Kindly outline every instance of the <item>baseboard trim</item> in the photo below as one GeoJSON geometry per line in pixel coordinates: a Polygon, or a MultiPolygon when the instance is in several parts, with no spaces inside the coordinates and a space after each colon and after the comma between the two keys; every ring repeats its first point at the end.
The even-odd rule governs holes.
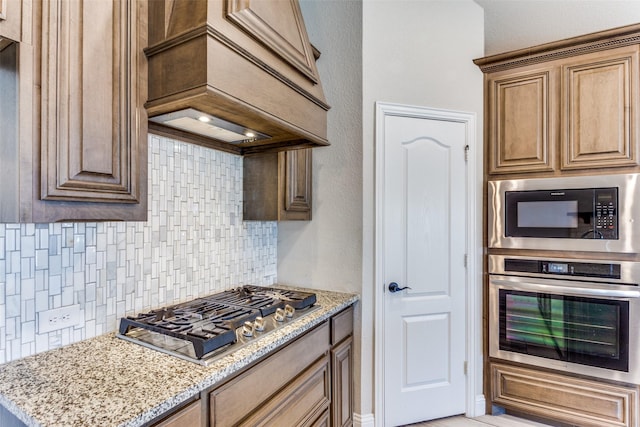
{"type": "Polygon", "coordinates": [[[478,394],[480,395],[476,395],[474,409],[473,407],[474,413],[470,416],[475,417],[481,416],[486,414],[486,400],[484,394],[478,394]]]}
{"type": "Polygon", "coordinates": [[[374,427],[375,425],[375,419],[373,414],[360,414],[354,413],[353,416],[354,421],[353,424],[354,427],[374,427]]]}

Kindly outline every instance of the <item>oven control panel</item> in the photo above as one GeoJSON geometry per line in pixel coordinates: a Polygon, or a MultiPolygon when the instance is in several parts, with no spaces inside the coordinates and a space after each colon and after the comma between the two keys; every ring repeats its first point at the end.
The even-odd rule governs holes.
{"type": "Polygon", "coordinates": [[[621,275],[621,266],[617,263],[594,263],[574,261],[567,261],[527,259],[504,258],[504,272],[529,273],[533,273],[554,275],[573,276],[616,279],[620,279],[621,275]]]}

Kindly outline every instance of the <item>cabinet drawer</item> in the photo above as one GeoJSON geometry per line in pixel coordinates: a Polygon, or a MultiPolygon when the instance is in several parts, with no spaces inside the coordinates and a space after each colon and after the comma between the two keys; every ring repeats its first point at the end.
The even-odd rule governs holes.
{"type": "Polygon", "coordinates": [[[353,307],[349,307],[340,313],[335,316],[331,318],[331,344],[334,345],[338,343],[353,333],[353,307]]]}
{"type": "Polygon", "coordinates": [[[216,427],[234,425],[261,405],[295,378],[308,367],[329,351],[329,324],[325,322],[295,341],[251,368],[251,369],[211,392],[210,397],[210,409],[211,425],[216,427]]]}
{"type": "Polygon", "coordinates": [[[153,427],[202,427],[202,410],[201,401],[197,400],[165,419],[153,425],[153,427]]]}
{"type": "Polygon", "coordinates": [[[556,374],[539,372],[535,370],[498,364],[491,364],[492,402],[506,408],[583,427],[620,426],[635,426],[637,414],[638,394],[636,387],[618,386],[556,374]]]}
{"type": "Polygon", "coordinates": [[[326,413],[330,403],[330,381],[328,357],[326,355],[306,371],[298,376],[295,380],[258,410],[253,413],[250,417],[238,425],[242,426],[308,426],[315,425],[319,414],[326,413]]]}

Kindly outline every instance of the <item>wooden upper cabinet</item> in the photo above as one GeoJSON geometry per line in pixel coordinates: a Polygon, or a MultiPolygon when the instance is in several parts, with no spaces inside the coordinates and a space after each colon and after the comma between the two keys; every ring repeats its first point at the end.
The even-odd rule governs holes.
{"type": "Polygon", "coordinates": [[[283,192],[284,200],[280,215],[280,219],[285,220],[311,220],[312,200],[312,149],[304,149],[302,150],[295,150],[278,153],[281,157],[279,175],[284,187],[279,190],[283,192]]]}
{"type": "Polygon", "coordinates": [[[640,25],[633,25],[479,59],[474,61],[485,73],[485,133],[487,137],[488,175],[532,173],[541,176],[562,174],[566,172],[608,168],[625,168],[630,171],[638,169],[639,81],[640,25]]]}
{"type": "Polygon", "coordinates": [[[634,166],[638,164],[637,142],[638,117],[638,84],[639,74],[638,45],[613,50],[609,52],[584,55],[562,66],[563,85],[562,94],[561,134],[562,138],[561,169],[569,169],[602,168],[612,166],[634,166]]]}
{"type": "Polygon", "coordinates": [[[147,159],[140,157],[139,145],[148,143],[139,133],[141,122],[140,110],[136,106],[140,105],[137,76],[144,71],[137,67],[137,56],[142,47],[138,45],[136,35],[136,1],[97,1],[86,0],[68,1],[61,0],[44,2],[43,19],[44,34],[57,35],[43,39],[42,118],[42,175],[41,198],[47,200],[77,200],[137,203],[141,197],[138,179],[138,165],[147,159]]]}
{"type": "MultiPolygon", "coordinates": [[[[143,49],[147,42],[147,0],[129,0],[107,1],[75,0],[23,1],[22,13],[24,28],[22,41],[0,48],[0,80],[3,86],[3,98],[0,104],[0,150],[3,158],[10,159],[11,166],[0,170],[4,190],[0,191],[0,222],[34,222],[128,220],[147,220],[147,117],[144,105],[147,95],[147,64],[143,49]]],[[[22,3],[17,0],[6,0],[9,6],[22,3]]]]}
{"type": "Polygon", "coordinates": [[[23,0],[0,0],[0,48],[9,41],[21,41],[22,37],[22,19],[23,0]]]}
{"type": "Polygon", "coordinates": [[[517,74],[509,73],[491,76],[488,81],[488,128],[490,144],[489,159],[489,171],[493,174],[538,171],[551,171],[553,167],[554,152],[553,115],[554,106],[551,100],[550,93],[555,84],[555,71],[549,68],[517,74]]]}
{"type": "Polygon", "coordinates": [[[312,149],[301,149],[282,152],[269,152],[250,155],[245,156],[243,163],[244,168],[243,181],[243,220],[277,221],[286,220],[311,220],[312,210],[312,149]]]}

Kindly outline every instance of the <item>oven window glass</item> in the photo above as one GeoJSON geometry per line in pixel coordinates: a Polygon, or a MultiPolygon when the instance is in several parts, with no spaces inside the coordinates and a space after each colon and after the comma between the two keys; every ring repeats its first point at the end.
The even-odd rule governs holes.
{"type": "Polygon", "coordinates": [[[577,200],[564,200],[560,201],[539,201],[517,202],[517,226],[521,228],[578,228],[578,204],[577,200]]]}
{"type": "Polygon", "coordinates": [[[628,302],[507,290],[500,290],[500,349],[553,359],[624,371],[628,371],[628,302]]]}

